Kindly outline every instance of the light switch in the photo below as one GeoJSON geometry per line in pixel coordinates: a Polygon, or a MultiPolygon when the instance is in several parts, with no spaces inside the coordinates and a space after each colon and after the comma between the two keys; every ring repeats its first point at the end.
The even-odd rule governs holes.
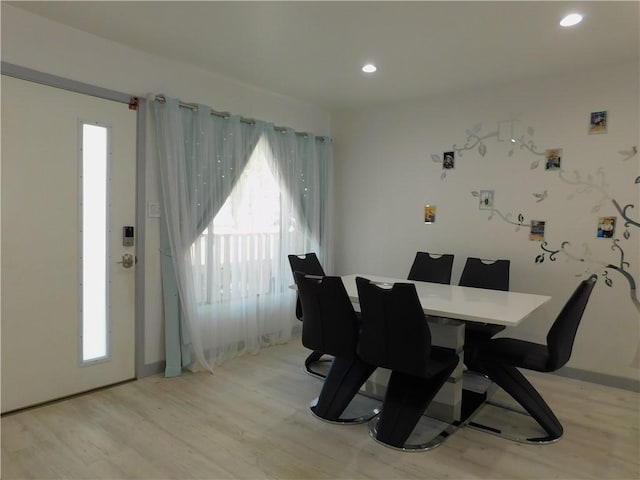
{"type": "Polygon", "coordinates": [[[159,203],[155,202],[149,202],[148,205],[148,217],[151,218],[160,218],[161,214],[161,208],[159,203]]]}

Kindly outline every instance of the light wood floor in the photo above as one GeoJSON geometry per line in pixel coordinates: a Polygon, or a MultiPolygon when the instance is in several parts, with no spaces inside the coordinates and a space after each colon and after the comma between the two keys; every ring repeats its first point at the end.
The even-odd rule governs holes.
{"type": "Polygon", "coordinates": [[[564,424],[565,436],[556,444],[541,446],[518,444],[472,429],[463,429],[433,451],[407,454],[386,448],[369,439],[366,425],[338,426],[316,420],[307,412],[307,403],[319,393],[320,382],[302,372],[302,363],[307,352],[296,340],[287,345],[270,348],[255,356],[246,356],[229,362],[214,373],[187,374],[171,379],[155,376],[2,418],[2,478],[126,479],[135,478],[158,479],[223,479],[234,478],[257,479],[363,478],[390,479],[408,478],[493,479],[640,479],[639,454],[639,394],[600,386],[550,375],[527,373],[564,424]]]}

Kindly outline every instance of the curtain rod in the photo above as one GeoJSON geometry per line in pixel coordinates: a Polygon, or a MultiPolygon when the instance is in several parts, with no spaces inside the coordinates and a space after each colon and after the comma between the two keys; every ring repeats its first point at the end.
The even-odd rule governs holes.
{"type": "MultiPolygon", "coordinates": [[[[197,104],[183,102],[179,100],[178,104],[180,108],[186,108],[192,110],[197,111],[199,107],[197,104]]],[[[232,115],[228,112],[221,112],[211,109],[211,115],[226,119],[227,119],[232,115]]],[[[240,117],[240,122],[251,125],[255,125],[257,120],[253,119],[240,117]]],[[[286,133],[289,128],[286,127],[274,126],[275,130],[282,133],[286,133]]],[[[165,103],[166,99],[164,95],[156,95],[155,100],[161,103],[165,103]]],[[[294,133],[299,136],[306,137],[310,136],[308,132],[299,132],[295,131],[294,133]]],[[[330,139],[329,137],[317,136],[316,140],[323,142],[330,139]]]]}

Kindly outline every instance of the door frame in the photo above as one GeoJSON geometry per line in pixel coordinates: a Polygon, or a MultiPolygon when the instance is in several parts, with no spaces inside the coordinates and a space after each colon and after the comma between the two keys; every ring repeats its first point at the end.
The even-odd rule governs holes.
{"type": "Polygon", "coordinates": [[[145,227],[146,213],[145,209],[146,193],[146,171],[145,167],[146,153],[146,134],[147,106],[146,99],[132,95],[49,74],[6,62],[0,61],[0,73],[12,77],[57,88],[126,104],[130,104],[133,98],[137,99],[136,120],[136,197],[135,214],[137,235],[136,242],[135,297],[134,303],[135,327],[134,351],[135,365],[135,379],[145,377],[144,365],[145,353],[144,349],[145,301],[145,227]]]}

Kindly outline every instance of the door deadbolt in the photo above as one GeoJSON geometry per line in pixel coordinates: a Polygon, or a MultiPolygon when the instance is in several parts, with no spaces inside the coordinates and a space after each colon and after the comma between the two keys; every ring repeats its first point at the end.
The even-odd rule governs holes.
{"type": "Polygon", "coordinates": [[[129,253],[126,253],[122,255],[122,260],[116,263],[121,264],[125,268],[130,268],[134,265],[135,261],[134,255],[133,255],[129,253]]]}

